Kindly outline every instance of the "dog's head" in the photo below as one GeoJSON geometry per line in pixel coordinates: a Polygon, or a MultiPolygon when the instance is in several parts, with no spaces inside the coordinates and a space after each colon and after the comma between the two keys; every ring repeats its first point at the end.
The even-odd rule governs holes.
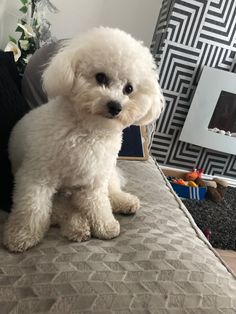
{"type": "Polygon", "coordinates": [[[92,30],[80,37],[67,42],[52,59],[49,65],[46,69],[43,75],[43,84],[49,98],[60,96],[66,97],[74,108],[75,114],[86,119],[92,117],[99,121],[104,125],[114,123],[123,128],[133,124],[143,125],[149,123],[158,118],[164,106],[164,100],[158,82],[158,77],[155,63],[149,49],[143,46],[141,42],[137,41],[130,35],[118,29],[100,27],[92,30]]]}

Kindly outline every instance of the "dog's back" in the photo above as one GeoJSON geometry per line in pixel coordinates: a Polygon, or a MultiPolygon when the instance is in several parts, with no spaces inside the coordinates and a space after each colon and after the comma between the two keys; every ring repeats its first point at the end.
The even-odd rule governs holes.
{"type": "Polygon", "coordinates": [[[31,111],[24,116],[14,127],[10,137],[9,144],[9,155],[11,163],[13,173],[15,174],[22,164],[23,160],[28,156],[26,155],[30,153],[32,154],[35,149],[42,152],[48,137],[48,132],[56,127],[52,122],[52,118],[55,119],[55,115],[60,116],[60,111],[55,108],[59,105],[54,101],[37,108],[31,111]]]}

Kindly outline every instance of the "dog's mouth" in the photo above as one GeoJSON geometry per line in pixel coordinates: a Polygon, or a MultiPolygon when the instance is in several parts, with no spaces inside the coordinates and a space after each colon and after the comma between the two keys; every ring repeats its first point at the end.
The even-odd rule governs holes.
{"type": "Polygon", "coordinates": [[[98,116],[111,120],[115,120],[119,118],[123,109],[122,105],[119,102],[115,101],[109,101],[104,103],[102,100],[101,100],[94,103],[93,103],[89,106],[87,106],[88,110],[88,113],[98,116]]]}
{"type": "Polygon", "coordinates": [[[115,120],[119,118],[120,114],[115,115],[109,114],[111,113],[107,113],[103,116],[106,118],[111,120],[115,120]]]}
{"type": "Polygon", "coordinates": [[[105,116],[109,119],[114,120],[118,118],[120,116],[118,115],[114,115],[116,116],[109,114],[108,114],[105,116]]]}

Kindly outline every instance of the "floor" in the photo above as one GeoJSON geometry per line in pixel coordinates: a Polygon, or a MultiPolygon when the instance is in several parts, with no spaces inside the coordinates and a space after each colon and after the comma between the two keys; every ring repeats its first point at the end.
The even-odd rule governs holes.
{"type": "Polygon", "coordinates": [[[222,250],[218,249],[216,250],[220,255],[221,257],[232,270],[235,274],[236,276],[236,251],[226,250],[222,250]]]}
{"type": "MultiPolygon", "coordinates": [[[[216,250],[225,262],[235,274],[236,277],[236,251],[228,250],[224,250],[216,249],[216,250]]],[[[162,169],[162,170],[166,176],[170,175],[172,176],[181,177],[182,173],[183,175],[183,170],[181,173],[181,171],[165,168],[162,169]]]]}

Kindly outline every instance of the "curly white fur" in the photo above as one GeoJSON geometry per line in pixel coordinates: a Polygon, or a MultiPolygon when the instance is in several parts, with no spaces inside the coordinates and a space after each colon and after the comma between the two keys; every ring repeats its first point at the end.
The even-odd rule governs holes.
{"type": "Polygon", "coordinates": [[[51,100],[46,104],[28,113],[17,123],[10,138],[9,151],[15,178],[15,186],[12,210],[4,229],[4,244],[12,251],[23,251],[37,244],[52,223],[60,224],[63,235],[74,241],[83,241],[92,236],[105,239],[110,239],[119,235],[120,227],[112,213],[134,213],[139,207],[139,201],[137,197],[122,191],[116,169],[116,160],[121,145],[123,129],[132,124],[147,124],[159,117],[164,105],[164,100],[159,86],[155,63],[148,49],[132,37],[121,30],[100,27],[92,30],[80,37],[67,42],[52,59],[43,76],[44,87],[51,100]],[[114,100],[121,105],[121,111],[114,116],[109,112],[107,103],[114,100]],[[108,84],[99,84],[96,79],[96,73],[104,73],[109,80],[108,84]],[[132,84],[133,90],[129,95],[123,91],[127,83],[132,84]],[[67,198],[57,191],[70,191],[67,198]]]}

